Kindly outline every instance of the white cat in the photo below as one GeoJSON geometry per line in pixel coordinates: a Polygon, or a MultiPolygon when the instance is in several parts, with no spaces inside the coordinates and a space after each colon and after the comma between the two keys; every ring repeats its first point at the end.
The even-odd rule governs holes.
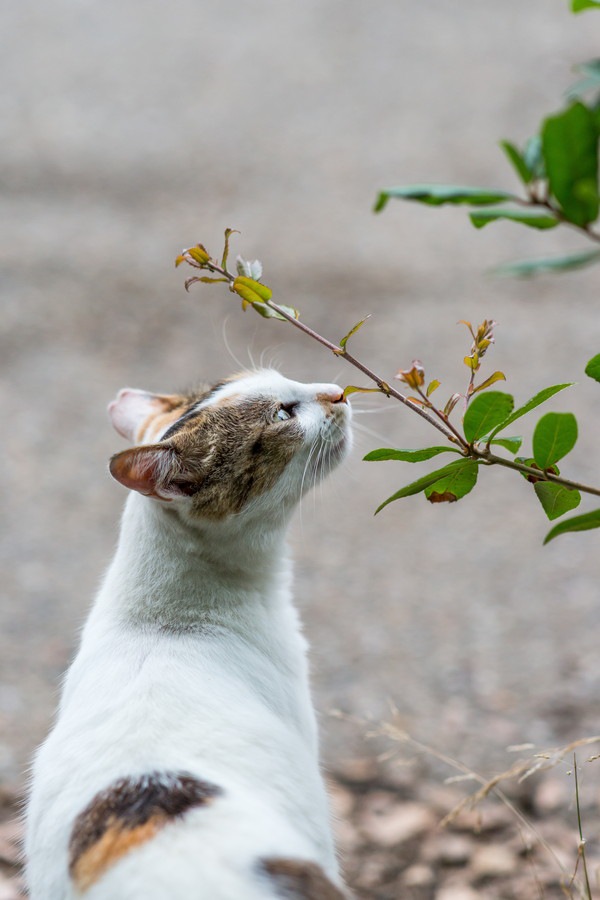
{"type": "Polygon", "coordinates": [[[118,548],[84,630],[81,648],[67,676],[56,725],[37,754],[27,815],[27,875],[31,900],[265,900],[269,898],[343,899],[332,839],[327,801],[319,768],[315,718],[309,692],[305,645],[290,594],[291,572],[285,542],[286,525],[303,492],[341,460],[350,445],[350,409],[337,385],[296,383],[270,369],[232,377],[209,390],[186,397],[123,390],[108,409],[117,431],[138,445],[111,458],[111,474],[131,491],[126,504],[118,548]]]}

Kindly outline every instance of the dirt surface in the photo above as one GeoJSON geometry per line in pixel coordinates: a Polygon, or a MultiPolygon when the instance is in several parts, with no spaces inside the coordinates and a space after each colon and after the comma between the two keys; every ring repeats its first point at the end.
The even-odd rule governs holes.
{"type": "MultiPolygon", "coordinates": [[[[426,777],[424,771],[415,772],[413,766],[379,766],[371,758],[353,758],[328,778],[338,849],[345,879],[354,900],[541,900],[581,900],[585,895],[583,862],[578,856],[577,816],[568,807],[573,787],[564,771],[557,769],[518,787],[513,780],[500,786],[507,791],[502,798],[493,794],[475,805],[466,802],[470,796],[463,787],[426,777]]],[[[26,896],[21,873],[22,826],[15,815],[16,799],[8,793],[0,796],[0,900],[20,900],[26,896]]],[[[589,881],[594,893],[600,886],[600,847],[597,830],[586,831],[585,859],[589,881]]],[[[582,819],[597,818],[598,804],[586,801],[580,810],[582,819]]]]}
{"type": "MultiPolygon", "coordinates": [[[[366,313],[374,316],[355,340],[354,351],[387,377],[419,356],[448,395],[466,385],[467,336],[457,320],[493,317],[500,322],[488,369],[502,369],[520,402],[551,382],[582,381],[547,408],[577,412],[580,440],[563,472],[597,483],[600,403],[597,386],[583,376],[583,363],[600,349],[596,269],[530,283],[490,279],[484,272],[500,260],[580,247],[577,235],[540,234],[502,224],[474,233],[464,212],[394,204],[378,217],[370,212],[376,192],[384,185],[431,180],[516,187],[496,142],[501,137],[524,141],[543,115],[559,107],[573,62],[597,55],[600,15],[569,16],[566,0],[428,1],[305,0],[297,4],[204,0],[79,2],[22,0],[1,8],[2,55],[0,399],[3,427],[0,635],[0,783],[20,793],[27,761],[49,725],[62,672],[72,655],[82,621],[115,542],[123,490],[107,476],[106,460],[124,445],[106,423],[105,405],[122,385],[169,391],[205,378],[217,380],[253,360],[276,364],[292,378],[360,382],[359,375],[286,327],[241,312],[227,294],[206,286],[186,296],[172,260],[181,247],[202,240],[217,254],[226,225],[242,229],[235,249],[264,261],[266,279],[281,300],[299,307],[305,320],[335,339],[366,313]]],[[[428,428],[392,404],[361,397],[355,407],[380,412],[355,418],[377,434],[358,433],[354,458],[300,511],[291,535],[297,565],[296,594],[311,642],[316,702],[322,714],[325,762],[337,772],[342,758],[365,755],[365,725],[328,715],[332,709],[380,723],[394,702],[409,733],[490,774],[502,765],[509,744],[551,745],[597,732],[600,688],[597,532],[564,538],[542,548],[548,521],[520,478],[503,471],[483,472],[485,484],[461,503],[439,509],[413,497],[373,518],[375,505],[415,475],[408,464],[363,464],[361,454],[377,446],[417,446],[433,442],[428,428]]]]}

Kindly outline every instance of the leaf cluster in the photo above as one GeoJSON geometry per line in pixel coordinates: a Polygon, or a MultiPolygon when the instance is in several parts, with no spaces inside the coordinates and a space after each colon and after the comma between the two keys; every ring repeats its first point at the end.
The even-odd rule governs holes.
{"type": "Polygon", "coordinates": [[[262,282],[262,266],[258,260],[250,262],[238,256],[236,262],[237,276],[227,269],[231,235],[239,232],[227,227],[224,237],[224,248],[220,262],[210,256],[204,245],[200,243],[195,246],[183,250],[175,259],[175,267],[185,263],[197,269],[206,270],[214,274],[210,276],[192,276],[185,281],[185,290],[189,290],[191,285],[199,282],[213,284],[221,282],[228,284],[231,292],[236,294],[241,300],[242,309],[252,308],[264,318],[273,318],[285,321],[289,317],[299,319],[299,311],[291,307],[271,305],[272,290],[262,282]]]}
{"type": "MultiPolygon", "coordinates": [[[[437,378],[427,382],[424,365],[415,359],[409,368],[399,370],[394,378],[416,393],[407,397],[400,393],[349,352],[348,344],[369,318],[365,317],[352,327],[337,345],[331,342],[300,321],[298,310],[273,303],[271,290],[261,282],[262,264],[237,258],[237,276],[227,269],[231,229],[226,229],[224,249],[220,263],[212,258],[202,243],[186,249],[175,260],[176,267],[185,262],[194,268],[211,272],[210,276],[194,276],[185,282],[186,290],[194,282],[210,283],[223,282],[239,297],[244,310],[251,306],[264,317],[288,321],[357,368],[374,383],[375,387],[348,385],[342,394],[380,392],[401,402],[424,418],[441,432],[448,443],[414,450],[381,448],[366,455],[367,462],[393,460],[414,463],[425,462],[442,453],[452,453],[459,458],[403,487],[385,500],[376,511],[399,499],[421,493],[432,503],[451,503],[463,498],[475,488],[481,467],[499,465],[518,471],[530,484],[550,521],[559,518],[579,505],[582,491],[600,496],[600,490],[564,478],[556,465],[574,448],[578,434],[577,420],[572,413],[547,413],[536,423],[530,457],[516,456],[522,445],[522,437],[506,433],[510,426],[571,384],[567,383],[548,386],[518,408],[511,393],[489,389],[498,382],[506,380],[503,372],[497,370],[483,380],[477,381],[483,359],[494,342],[495,321],[486,319],[476,327],[462,319],[472,338],[470,352],[462,359],[470,374],[464,394],[454,391],[443,405],[437,406],[431,397],[442,385],[437,378]],[[450,418],[461,400],[463,407],[462,422],[456,425],[450,418]],[[508,451],[509,457],[498,455],[496,448],[508,451]]],[[[600,527],[600,509],[559,523],[547,534],[546,541],[564,532],[600,527]]],[[[600,353],[587,363],[586,374],[600,383],[600,357],[600,353]]]]}
{"type": "MultiPolygon", "coordinates": [[[[600,60],[595,59],[576,67],[582,78],[569,90],[567,106],[541,122],[535,135],[521,147],[507,140],[500,141],[500,145],[522,185],[523,197],[501,189],[431,183],[394,186],[380,191],[375,204],[375,212],[383,210],[391,199],[411,200],[432,206],[451,205],[464,205],[472,208],[470,219],[475,228],[480,229],[499,221],[505,221],[540,230],[548,230],[564,225],[574,228],[591,240],[600,243],[600,233],[594,230],[600,211],[599,176],[600,102],[600,60]]],[[[500,266],[495,270],[497,274],[525,277],[548,272],[563,272],[600,262],[600,249],[583,250],[558,257],[514,261],[500,266]]],[[[573,13],[600,6],[600,0],[572,0],[573,13]]]]}
{"type": "MultiPolygon", "coordinates": [[[[576,417],[571,413],[548,412],[539,419],[533,432],[531,457],[516,456],[522,445],[522,437],[506,434],[506,429],[568,387],[571,383],[556,384],[543,389],[527,402],[516,408],[513,395],[504,392],[486,390],[493,379],[488,379],[463,397],[466,407],[461,423],[462,431],[458,431],[459,446],[434,446],[417,449],[400,449],[382,448],[370,452],[363,458],[367,461],[399,461],[413,463],[425,462],[447,451],[461,457],[411,482],[390,496],[377,508],[376,513],[396,500],[421,493],[432,503],[455,502],[470,493],[476,485],[481,467],[497,464],[516,469],[530,483],[548,519],[555,520],[580,505],[581,491],[590,489],[561,477],[557,464],[571,452],[577,441],[578,429],[576,417]],[[500,458],[492,451],[492,447],[500,447],[509,452],[514,460],[500,458]],[[470,402],[470,396],[477,391],[483,391],[470,402]]],[[[600,527],[600,509],[558,523],[546,536],[545,543],[562,533],[600,527]]],[[[600,382],[600,354],[589,361],[585,371],[593,379],[600,382]]],[[[477,329],[476,339],[492,333],[487,320],[477,329]]],[[[447,421],[449,414],[442,409],[436,409],[436,413],[447,421]]],[[[412,381],[403,370],[400,377],[409,385],[412,381]]],[[[421,384],[425,383],[425,373],[421,365],[421,384]]],[[[422,393],[429,408],[435,409],[426,396],[422,393]]]]}

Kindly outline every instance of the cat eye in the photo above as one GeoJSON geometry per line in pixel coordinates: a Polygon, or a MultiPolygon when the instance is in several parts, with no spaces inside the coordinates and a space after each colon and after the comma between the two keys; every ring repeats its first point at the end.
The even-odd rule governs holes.
{"type": "Polygon", "coordinates": [[[279,421],[285,421],[293,417],[294,413],[295,406],[293,403],[288,405],[284,405],[279,408],[275,414],[275,419],[279,421]]]}

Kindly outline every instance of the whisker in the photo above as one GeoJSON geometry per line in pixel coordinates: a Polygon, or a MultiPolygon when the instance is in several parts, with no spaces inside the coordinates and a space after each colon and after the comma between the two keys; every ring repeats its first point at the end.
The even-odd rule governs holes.
{"type": "Polygon", "coordinates": [[[323,495],[323,475],[325,474],[323,471],[324,467],[323,460],[327,447],[326,443],[321,440],[319,450],[319,454],[317,460],[317,465],[315,469],[313,485],[313,509],[316,510],[317,480],[318,478],[319,496],[319,502],[322,503],[323,495]]]}
{"type": "Polygon", "coordinates": [[[257,367],[255,361],[253,357],[252,352],[250,345],[248,345],[246,349],[247,350],[247,354],[250,361],[251,365],[253,371],[257,371],[257,367]]]}
{"type": "Polygon", "coordinates": [[[367,435],[385,443],[392,445],[395,443],[389,436],[385,436],[377,432],[372,429],[361,423],[354,423],[354,429],[358,432],[367,435]]]}
{"type": "Polygon", "coordinates": [[[271,346],[269,346],[263,349],[260,356],[260,368],[274,368],[278,370],[280,368],[281,360],[282,344],[271,346]],[[265,366],[265,358],[268,353],[269,356],[267,364],[265,366]]]}
{"type": "Polygon", "coordinates": [[[306,460],[302,476],[300,490],[299,514],[300,522],[300,526],[302,533],[304,528],[303,514],[304,486],[306,477],[311,461],[312,456],[317,446],[318,438],[315,438],[312,443],[306,460]]]}
{"type": "Polygon", "coordinates": [[[224,345],[227,351],[236,365],[240,370],[245,372],[248,371],[247,366],[244,365],[233,351],[230,344],[227,334],[227,326],[230,318],[230,314],[228,314],[223,321],[222,329],[222,337],[224,345]]]}
{"type": "Polygon", "coordinates": [[[354,415],[377,414],[391,411],[390,407],[381,407],[373,409],[364,409],[358,408],[353,405],[352,410],[354,415]]]}

